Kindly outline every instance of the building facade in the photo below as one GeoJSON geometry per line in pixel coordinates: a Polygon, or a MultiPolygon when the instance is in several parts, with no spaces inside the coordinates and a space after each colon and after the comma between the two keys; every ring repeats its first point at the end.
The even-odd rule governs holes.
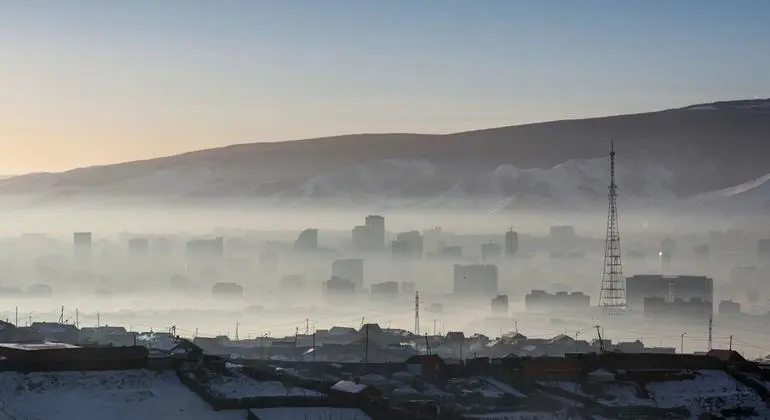
{"type": "Polygon", "coordinates": [[[498,269],[496,265],[492,264],[475,264],[471,265],[454,265],[454,293],[461,294],[473,294],[496,295],[498,292],[498,269]]]}
{"type": "Polygon", "coordinates": [[[709,277],[688,275],[678,276],[657,275],[636,275],[626,279],[626,291],[628,308],[634,310],[644,310],[644,298],[658,298],[670,301],[677,299],[688,301],[693,298],[713,304],[713,279],[709,277]]]}
{"type": "Polygon", "coordinates": [[[508,230],[505,235],[505,255],[509,258],[514,257],[518,253],[519,249],[519,236],[517,232],[512,230],[508,230]]]}
{"type": "Polygon", "coordinates": [[[356,290],[362,290],[364,283],[364,259],[359,259],[352,258],[348,259],[339,259],[332,262],[332,271],[331,276],[351,281],[355,286],[356,290]]]}

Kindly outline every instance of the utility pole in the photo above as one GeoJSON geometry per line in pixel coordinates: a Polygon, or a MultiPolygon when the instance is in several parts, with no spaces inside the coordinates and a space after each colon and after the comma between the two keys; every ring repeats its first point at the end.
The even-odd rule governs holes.
{"type": "Polygon", "coordinates": [[[312,355],[313,362],[317,361],[316,360],[316,354],[317,350],[316,345],[316,334],[315,327],[312,334],[312,346],[313,350],[312,355]]]}
{"type": "Polygon", "coordinates": [[[368,358],[369,338],[369,324],[365,324],[365,348],[364,363],[368,365],[368,358]]]}
{"type": "Polygon", "coordinates": [[[309,333],[309,320],[310,319],[306,318],[305,335],[308,335],[309,333]]]}
{"type": "Polygon", "coordinates": [[[299,346],[298,345],[298,327],[295,327],[295,347],[299,346]]]}
{"type": "Polygon", "coordinates": [[[97,313],[97,329],[100,328],[100,313],[97,313]]]}
{"type": "Polygon", "coordinates": [[[730,335],[729,338],[729,350],[732,351],[732,345],[733,339],[733,335],[730,335]]]}
{"type": "Polygon", "coordinates": [[[514,328],[515,326],[514,330],[517,335],[519,333],[518,328],[518,320],[514,320],[514,328]]]}
{"type": "Polygon", "coordinates": [[[64,324],[64,306],[61,307],[61,308],[59,320],[59,324],[64,324]]]}
{"type": "Polygon", "coordinates": [[[599,325],[594,326],[596,327],[598,337],[600,348],[600,352],[603,353],[605,352],[604,345],[601,330],[599,325]]]}
{"type": "Polygon", "coordinates": [[[239,341],[239,324],[240,323],[236,322],[235,331],[235,341],[239,341]]]}
{"type": "Polygon", "coordinates": [[[580,332],[580,330],[577,330],[575,333],[575,351],[577,354],[578,350],[578,339],[580,332]]]}
{"type": "Polygon", "coordinates": [[[433,334],[435,337],[436,333],[436,320],[434,317],[433,322],[433,334]]]}
{"type": "Polygon", "coordinates": [[[686,336],[686,332],[682,332],[680,336],[680,354],[684,354],[683,348],[684,338],[686,336]]]}
{"type": "Polygon", "coordinates": [[[713,317],[711,316],[709,317],[708,328],[708,351],[712,350],[712,339],[713,321],[713,317]]]}
{"type": "Polygon", "coordinates": [[[18,329],[18,306],[16,306],[15,311],[15,325],[18,329]]]}
{"type": "Polygon", "coordinates": [[[414,317],[415,317],[414,321],[415,325],[414,324],[415,345],[415,349],[419,354],[419,343],[420,331],[419,308],[419,291],[415,291],[415,312],[414,317]]]}
{"type": "Polygon", "coordinates": [[[76,307],[76,324],[76,328],[79,328],[79,308],[76,307]]]}

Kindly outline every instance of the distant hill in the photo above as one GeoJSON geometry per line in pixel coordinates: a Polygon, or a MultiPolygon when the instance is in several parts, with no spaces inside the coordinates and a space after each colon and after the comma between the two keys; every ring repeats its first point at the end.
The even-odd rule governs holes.
{"type": "Polygon", "coordinates": [[[539,204],[554,199],[590,199],[597,194],[606,194],[598,186],[606,184],[604,168],[610,141],[615,141],[627,179],[623,192],[650,199],[687,197],[733,187],[770,174],[770,99],[711,103],[648,113],[511,126],[443,135],[393,134],[362,134],[283,142],[243,144],[142,161],[78,169],[60,173],[29,174],[0,181],[0,196],[31,195],[47,200],[71,200],[91,196],[146,196],[158,199],[276,199],[280,201],[339,199],[358,201],[400,199],[429,203],[444,197],[486,197],[491,201],[528,201],[539,204]]]}

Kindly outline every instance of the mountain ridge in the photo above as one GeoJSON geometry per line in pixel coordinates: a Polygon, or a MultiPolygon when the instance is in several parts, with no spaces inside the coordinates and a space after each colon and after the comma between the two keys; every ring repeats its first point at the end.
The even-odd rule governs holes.
{"type": "Polygon", "coordinates": [[[0,176],[0,179],[27,175],[56,174],[65,173],[90,168],[101,168],[119,165],[137,164],[173,158],[180,158],[202,153],[240,149],[245,147],[252,148],[258,147],[266,149],[261,151],[270,151],[275,148],[270,146],[281,146],[289,144],[318,143],[326,141],[336,141],[351,138],[358,140],[362,138],[369,140],[403,136],[416,137],[442,137],[481,134],[498,130],[535,127],[546,125],[562,124],[580,121],[582,122],[599,121],[617,118],[641,116],[685,110],[710,109],[705,107],[741,109],[735,105],[746,104],[761,104],[770,111],[770,98],[764,99],[754,99],[711,102],[675,108],[670,108],[654,111],[581,118],[569,118],[545,121],[467,130],[445,134],[396,132],[344,134],[332,135],[302,139],[295,139],[266,142],[237,143],[223,146],[199,149],[168,155],[152,157],[123,162],[93,165],[68,169],[63,171],[40,171],[23,174],[8,175],[0,176]]]}
{"type": "MultiPolygon", "coordinates": [[[[117,164],[80,168],[58,173],[35,173],[0,180],[0,196],[29,195],[67,200],[96,195],[146,195],[184,200],[185,194],[180,194],[176,180],[184,177],[188,196],[267,198],[282,197],[286,199],[305,197],[310,182],[316,190],[322,188],[321,179],[334,179],[341,189],[365,184],[371,170],[379,177],[409,187],[391,194],[427,200],[449,192],[460,182],[472,189],[500,168],[507,168],[510,184],[522,185],[523,180],[512,181],[514,172],[521,171],[522,176],[545,176],[559,165],[605,158],[611,140],[623,156],[647,155],[636,171],[650,175],[648,166],[668,173],[667,194],[680,198],[695,196],[736,186],[770,173],[770,164],[765,157],[770,154],[770,123],[770,100],[715,102],[653,112],[544,122],[443,134],[355,134],[280,142],[239,144],[117,164]],[[427,163],[439,169],[430,174],[417,171],[427,163]],[[399,172],[410,174],[413,178],[400,177],[399,172]]],[[[379,196],[379,192],[363,189],[359,192],[364,201],[368,195],[379,196]]],[[[522,191],[496,197],[504,200],[525,195],[522,191]]],[[[465,194],[479,195],[475,190],[465,194]]],[[[644,185],[645,179],[634,180],[644,185]]]]}

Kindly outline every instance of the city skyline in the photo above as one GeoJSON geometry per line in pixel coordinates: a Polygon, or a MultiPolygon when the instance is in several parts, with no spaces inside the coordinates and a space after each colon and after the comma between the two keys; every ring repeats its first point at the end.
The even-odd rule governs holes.
{"type": "Polygon", "coordinates": [[[763,51],[770,37],[763,29],[770,12],[770,3],[749,0],[728,4],[718,1],[647,2],[623,5],[608,1],[485,2],[483,7],[463,1],[388,2],[306,1],[208,3],[200,1],[107,3],[92,1],[55,1],[2,2],[0,17],[0,50],[5,64],[0,69],[0,116],[1,174],[52,171],[157,157],[229,144],[300,139],[343,134],[391,132],[444,133],[534,122],[651,111],[705,102],[770,96],[770,57],[763,51]]]}

